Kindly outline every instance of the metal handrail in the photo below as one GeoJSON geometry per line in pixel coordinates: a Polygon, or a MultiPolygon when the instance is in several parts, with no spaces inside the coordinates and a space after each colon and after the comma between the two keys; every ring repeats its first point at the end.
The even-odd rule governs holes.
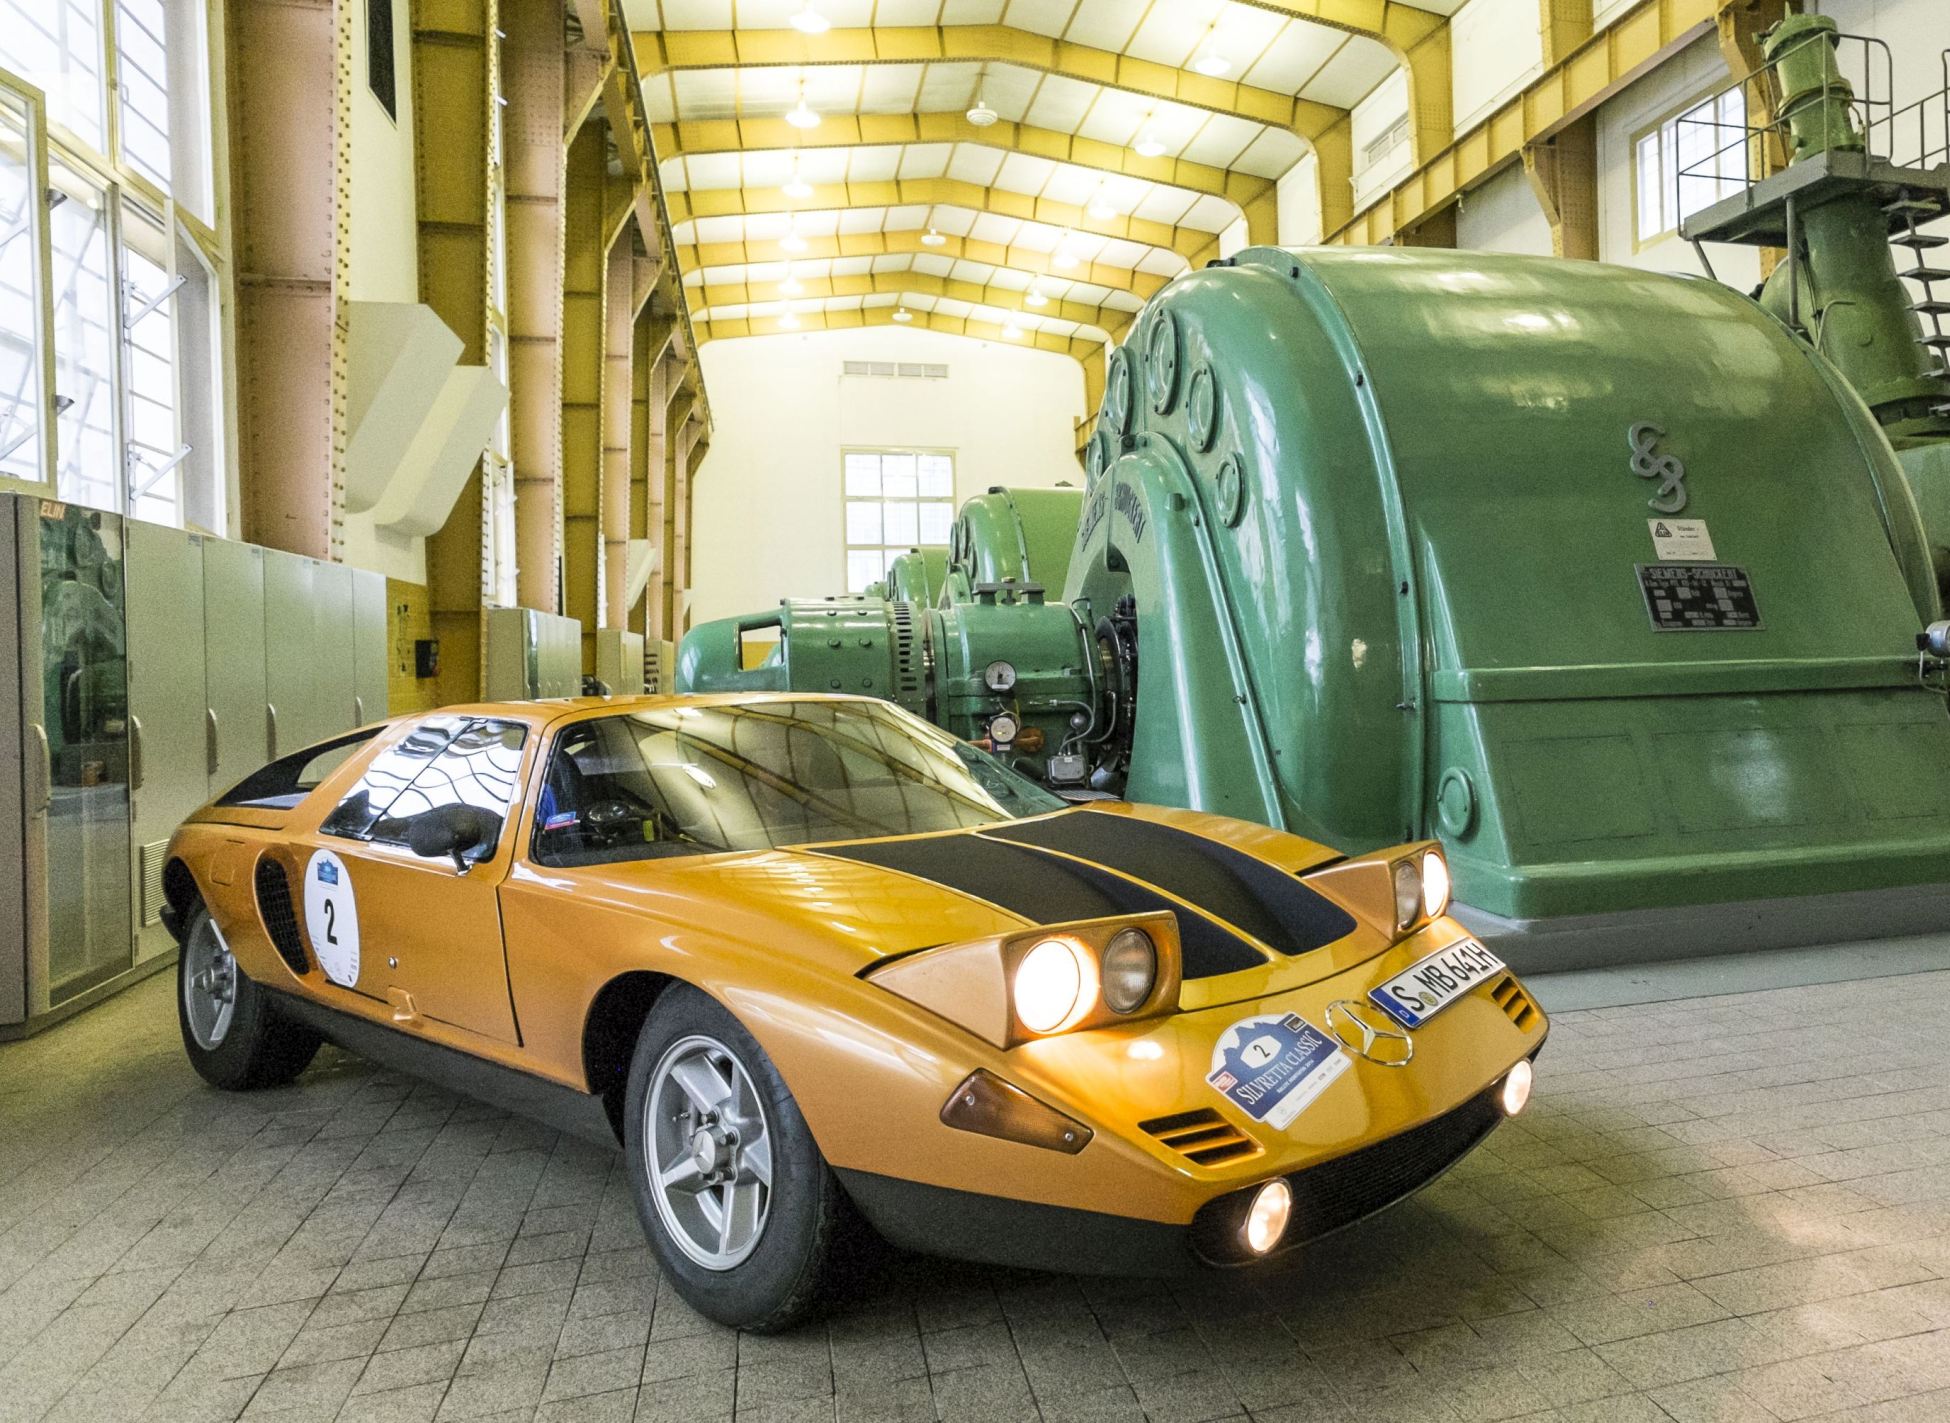
{"type": "MultiPolygon", "coordinates": [[[[1733,123],[1719,117],[1720,100],[1733,91],[1749,94],[1757,83],[1772,86],[1772,73],[1806,44],[1833,44],[1838,52],[1836,68],[1847,78],[1850,70],[1860,73],[1861,84],[1851,82],[1848,106],[1869,157],[1904,166],[1933,167],[1950,160],[1950,49],[1943,56],[1944,87],[1899,109],[1893,101],[1893,53],[1886,41],[1865,35],[1816,33],[1807,35],[1769,61],[1717,89],[1680,114],[1675,121],[1677,149],[1683,154],[1693,146],[1682,135],[1703,134],[1709,150],[1689,162],[1680,164],[1672,176],[1673,197],[1680,212],[1687,208],[1680,200],[1688,183],[1710,182],[1716,200],[1734,195],[1768,177],[1766,156],[1772,146],[1792,149],[1788,118],[1777,113],[1768,123],[1733,123]]],[[[1825,86],[1819,98],[1831,102],[1840,95],[1825,86]]]]}

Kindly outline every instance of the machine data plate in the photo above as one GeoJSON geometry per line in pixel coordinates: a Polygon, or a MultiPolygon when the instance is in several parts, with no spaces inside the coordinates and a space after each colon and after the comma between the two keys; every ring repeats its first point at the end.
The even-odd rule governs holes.
{"type": "Polygon", "coordinates": [[[1743,567],[1721,564],[1689,563],[1637,564],[1638,578],[1655,631],[1718,631],[1759,629],[1763,626],[1749,576],[1743,567]]]}

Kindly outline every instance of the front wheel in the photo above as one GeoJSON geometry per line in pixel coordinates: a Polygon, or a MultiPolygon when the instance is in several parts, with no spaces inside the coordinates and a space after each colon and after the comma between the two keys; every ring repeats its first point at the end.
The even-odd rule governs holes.
{"type": "Polygon", "coordinates": [[[787,1088],[763,1050],[730,1013],[705,994],[681,984],[661,995],[642,1029],[631,1065],[625,1119],[625,1158],[641,1222],[666,1274],[691,1306],[722,1324],[765,1333],[786,1328],[808,1315],[829,1276],[833,1247],[844,1211],[843,1194],[787,1088]]]}
{"type": "Polygon", "coordinates": [[[199,904],[189,915],[179,957],[177,1002],[182,1039],[193,1067],[208,1083],[226,1090],[245,1090],[286,1084],[296,1078],[312,1060],[322,1042],[314,1032],[281,1016],[264,991],[242,973],[207,909],[199,904]]]}

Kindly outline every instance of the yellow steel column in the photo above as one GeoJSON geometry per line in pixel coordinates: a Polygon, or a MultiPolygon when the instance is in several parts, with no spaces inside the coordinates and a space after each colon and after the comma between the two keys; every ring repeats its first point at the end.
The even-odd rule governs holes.
{"type": "Polygon", "coordinates": [[[1525,146],[1522,154],[1526,176],[1551,228],[1555,256],[1596,261],[1599,256],[1595,115],[1588,115],[1547,138],[1525,146]]]}
{"type": "MultiPolygon", "coordinates": [[[[1716,25],[1719,47],[1731,74],[1736,77],[1757,76],[1745,85],[1748,128],[1763,131],[1751,141],[1755,151],[1748,155],[1748,171],[1755,180],[1776,174],[1786,165],[1787,158],[1779,133],[1772,130],[1776,115],[1774,87],[1765,72],[1759,36],[1781,22],[1791,10],[1790,0],[1718,0],[1716,25]]],[[[1765,247],[1759,250],[1762,277],[1770,276],[1787,255],[1783,248],[1765,247]]]]}
{"type": "Polygon", "coordinates": [[[669,331],[674,331],[674,321],[653,315],[650,348],[646,448],[644,457],[646,476],[646,536],[652,541],[656,562],[646,590],[645,606],[646,636],[661,640],[668,638],[664,596],[669,568],[668,511],[668,414],[672,362],[667,353],[671,336],[666,332],[659,340],[658,320],[669,322],[669,331]]]}
{"type": "MultiPolygon", "coordinates": [[[[650,541],[648,463],[652,374],[651,347],[651,318],[647,306],[631,321],[630,394],[628,476],[631,485],[629,535],[634,540],[650,541]]],[[[645,598],[640,596],[625,609],[626,625],[632,632],[646,633],[645,598]]]]}
{"type": "Polygon", "coordinates": [[[1407,51],[1406,62],[1409,73],[1410,119],[1416,163],[1424,163],[1448,147],[1454,140],[1451,31],[1447,24],[1441,24],[1407,51]]]}
{"type": "MultiPolygon", "coordinates": [[[[491,284],[488,211],[490,193],[488,136],[498,94],[498,0],[419,0],[414,9],[413,63],[420,297],[462,341],[461,364],[487,363],[487,324],[491,284]]],[[[483,603],[486,578],[485,510],[480,466],[478,462],[443,528],[427,538],[426,558],[432,633],[442,648],[435,692],[440,705],[476,700],[483,694],[483,603]]]]}
{"type": "Polygon", "coordinates": [[[627,222],[610,249],[604,286],[604,358],[601,400],[602,457],[601,470],[601,512],[603,588],[601,626],[627,629],[629,610],[625,598],[633,517],[631,472],[633,315],[635,225],[627,222]]]}
{"type": "Polygon", "coordinates": [[[516,496],[517,598],[526,607],[557,612],[561,545],[561,454],[563,203],[565,168],[563,121],[566,70],[563,10],[551,0],[509,5],[502,17],[506,37],[503,61],[507,82],[505,126],[512,458],[516,496]]]}
{"type": "Polygon", "coordinates": [[[344,298],[349,246],[349,207],[343,195],[349,153],[353,6],[325,0],[297,0],[284,4],[228,5],[232,209],[235,226],[238,421],[244,536],[253,542],[322,559],[341,554],[346,420],[347,319],[344,298]]]}
{"type": "Polygon", "coordinates": [[[686,449],[683,482],[684,498],[683,559],[683,583],[685,603],[682,613],[682,630],[688,631],[691,624],[691,613],[688,603],[688,595],[693,586],[693,559],[695,543],[692,534],[694,485],[709,449],[709,430],[700,411],[691,422],[691,442],[686,449]]]}
{"type": "Polygon", "coordinates": [[[674,359],[668,377],[671,399],[666,421],[664,486],[665,496],[662,545],[665,570],[662,592],[661,637],[674,641],[682,636],[683,593],[687,550],[686,523],[688,515],[687,482],[684,478],[688,448],[685,431],[698,400],[691,383],[695,376],[689,358],[674,359]]]}
{"type": "Polygon", "coordinates": [[[600,485],[602,458],[601,398],[605,355],[605,252],[602,246],[605,166],[605,131],[600,119],[583,123],[569,147],[564,204],[564,248],[562,306],[561,481],[564,612],[582,623],[583,671],[591,675],[595,669],[595,633],[602,612],[599,590],[603,582],[600,485]]]}

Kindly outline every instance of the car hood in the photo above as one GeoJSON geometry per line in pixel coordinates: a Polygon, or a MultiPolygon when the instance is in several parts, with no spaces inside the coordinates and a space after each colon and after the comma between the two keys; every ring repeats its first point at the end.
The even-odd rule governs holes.
{"type": "Polygon", "coordinates": [[[1197,813],[1113,803],[968,830],[703,857],[630,862],[575,871],[581,893],[623,897],[660,918],[686,919],[752,943],[791,943],[840,972],[855,973],[881,959],[929,947],[1019,931],[1027,926],[1170,910],[1178,915],[1188,978],[1217,976],[1322,946],[1354,931],[1355,922],[1340,905],[1302,884],[1297,875],[1338,858],[1319,845],[1281,832],[1197,813]]]}

